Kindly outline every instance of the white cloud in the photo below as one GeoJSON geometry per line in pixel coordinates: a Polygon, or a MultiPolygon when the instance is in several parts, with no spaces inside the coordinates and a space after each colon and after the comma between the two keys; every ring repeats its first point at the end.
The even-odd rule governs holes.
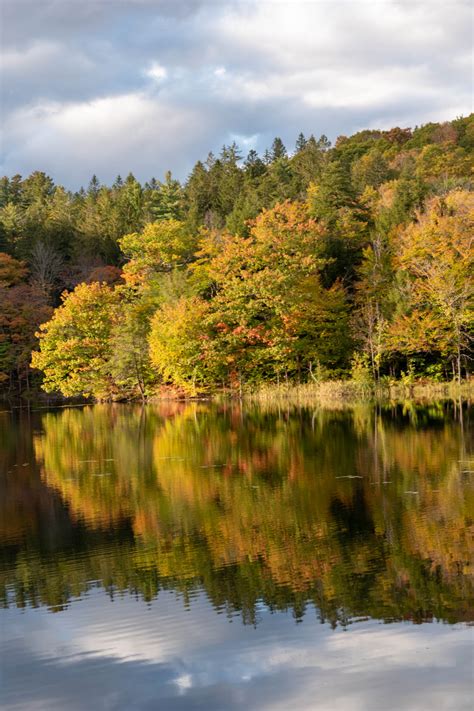
{"type": "MultiPolygon", "coordinates": [[[[82,182],[95,171],[102,180],[110,180],[119,173],[127,174],[130,170],[140,174],[161,176],[167,166],[176,164],[176,155],[192,163],[194,140],[202,144],[201,129],[206,126],[197,108],[176,106],[168,99],[161,99],[142,91],[84,102],[62,104],[52,102],[19,109],[9,117],[4,126],[6,144],[15,148],[6,155],[4,170],[11,174],[27,167],[33,155],[37,166],[54,175],[67,173],[72,183],[82,182]]],[[[186,164],[181,162],[180,169],[187,169],[186,164]]]]}
{"type": "Polygon", "coordinates": [[[241,71],[230,75],[226,90],[229,95],[238,91],[247,100],[262,103],[271,100],[299,100],[313,108],[335,108],[364,109],[369,116],[373,110],[396,104],[403,107],[410,103],[421,104],[422,110],[443,98],[457,94],[456,105],[461,105],[466,113],[470,108],[472,87],[461,71],[468,55],[460,47],[469,46],[469,10],[464,2],[440,3],[402,3],[390,0],[347,2],[267,2],[243,9],[239,7],[219,18],[217,31],[222,43],[239,50],[247,60],[241,71]],[[449,71],[450,64],[458,74],[455,89],[449,71]],[[464,90],[458,90],[464,81],[464,90]]]}
{"type": "Polygon", "coordinates": [[[167,78],[168,73],[165,67],[156,62],[154,62],[148,70],[144,73],[149,77],[157,81],[161,81],[167,78]]]}

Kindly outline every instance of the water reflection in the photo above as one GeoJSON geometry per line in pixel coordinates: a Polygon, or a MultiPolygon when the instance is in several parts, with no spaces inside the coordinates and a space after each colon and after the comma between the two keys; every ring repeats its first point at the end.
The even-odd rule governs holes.
{"type": "Polygon", "coordinates": [[[473,620],[473,543],[472,432],[467,411],[462,429],[446,405],[385,409],[361,406],[352,410],[286,409],[171,403],[165,406],[141,408],[103,405],[41,413],[2,422],[2,439],[1,586],[5,606],[42,606],[58,612],[93,588],[104,588],[112,599],[123,591],[150,602],[162,591],[173,590],[188,608],[202,591],[215,610],[259,626],[264,611],[288,610],[300,621],[308,608],[328,625],[346,627],[362,616],[387,621],[403,620],[455,622],[473,620]]]}
{"type": "Polygon", "coordinates": [[[259,627],[227,623],[223,615],[217,615],[203,594],[193,598],[192,615],[183,613],[181,604],[172,593],[164,593],[150,606],[139,605],[129,597],[117,597],[112,605],[97,590],[71,606],[66,615],[50,615],[43,607],[26,613],[9,609],[3,631],[4,654],[3,665],[2,710],[41,709],[64,711],[151,709],[176,710],[180,709],[270,711],[381,711],[444,709],[454,711],[470,711],[472,691],[472,637],[470,627],[435,624],[415,626],[404,623],[386,625],[372,621],[355,623],[348,632],[318,625],[311,607],[303,625],[295,625],[290,616],[261,609],[259,627]]]}

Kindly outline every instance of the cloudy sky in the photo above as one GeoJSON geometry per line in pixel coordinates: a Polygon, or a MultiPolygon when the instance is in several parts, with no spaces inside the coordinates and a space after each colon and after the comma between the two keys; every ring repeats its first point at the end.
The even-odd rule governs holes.
{"type": "Polygon", "coordinates": [[[410,126],[469,114],[472,110],[472,4],[470,0],[152,0],[1,0],[1,120],[2,126],[1,173],[9,175],[40,169],[72,189],[88,181],[93,172],[105,183],[131,171],[139,178],[161,177],[169,167],[177,177],[184,179],[196,160],[236,139],[245,153],[252,146],[262,151],[278,134],[291,149],[299,131],[328,135],[330,139],[368,127],[410,126]]]}

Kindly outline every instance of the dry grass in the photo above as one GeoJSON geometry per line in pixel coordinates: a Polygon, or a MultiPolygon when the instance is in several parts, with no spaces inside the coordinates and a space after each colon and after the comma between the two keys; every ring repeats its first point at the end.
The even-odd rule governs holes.
{"type": "Polygon", "coordinates": [[[264,385],[252,391],[247,390],[244,394],[245,400],[263,403],[278,402],[291,402],[292,404],[309,405],[316,403],[326,406],[334,406],[349,405],[363,402],[384,401],[388,402],[409,400],[428,401],[447,399],[474,401],[474,381],[440,383],[421,381],[410,383],[394,383],[375,386],[348,380],[336,380],[317,383],[282,385],[264,385]]]}

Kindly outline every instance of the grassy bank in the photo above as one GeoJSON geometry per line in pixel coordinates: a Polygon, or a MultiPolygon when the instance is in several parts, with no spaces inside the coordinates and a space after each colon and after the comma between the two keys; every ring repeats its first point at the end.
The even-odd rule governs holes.
{"type": "Polygon", "coordinates": [[[253,390],[245,390],[244,399],[257,402],[289,401],[303,405],[318,402],[323,405],[363,402],[369,402],[410,400],[429,401],[441,399],[468,400],[474,401],[474,380],[459,382],[454,381],[446,382],[434,382],[423,380],[408,383],[403,381],[378,384],[361,383],[351,380],[323,381],[317,383],[295,384],[265,385],[253,390]]]}

